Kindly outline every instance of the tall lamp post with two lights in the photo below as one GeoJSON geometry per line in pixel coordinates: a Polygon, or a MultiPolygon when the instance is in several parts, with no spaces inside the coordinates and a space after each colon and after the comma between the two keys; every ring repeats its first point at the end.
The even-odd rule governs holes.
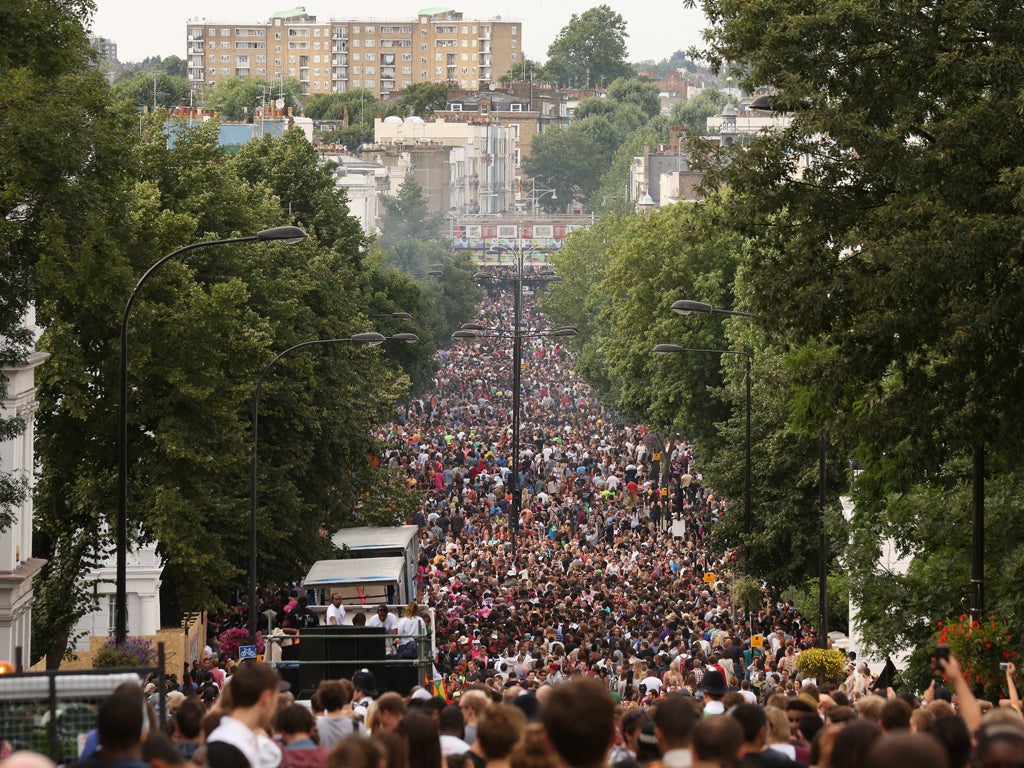
{"type": "MultiPolygon", "coordinates": [[[[521,396],[522,343],[524,337],[550,336],[567,338],[578,335],[578,329],[568,326],[547,330],[528,329],[522,322],[522,295],[524,275],[524,260],[526,255],[535,251],[518,246],[503,246],[502,250],[512,253],[515,263],[513,325],[511,330],[503,328],[489,328],[479,324],[467,323],[451,335],[456,339],[473,339],[483,337],[511,337],[513,343],[512,378],[512,469],[509,486],[511,497],[508,526],[513,560],[517,552],[517,536],[521,503],[519,484],[519,467],[521,396]]],[[[491,275],[481,272],[473,276],[479,279],[491,279],[491,275]]],[[[547,273],[544,280],[558,279],[553,273],[547,273]]]]}
{"type": "MultiPolygon", "coordinates": [[[[257,381],[252,402],[252,447],[251,460],[250,493],[249,548],[249,597],[248,624],[250,643],[255,644],[258,627],[257,604],[257,504],[258,452],[258,427],[259,401],[263,384],[272,367],[283,357],[298,349],[314,346],[342,343],[352,343],[376,346],[388,340],[397,340],[415,344],[420,339],[413,333],[401,333],[388,337],[376,332],[355,333],[349,337],[307,340],[293,345],[280,352],[264,367],[257,381]]],[[[409,313],[391,313],[392,316],[409,313]]]]}
{"type": "Polygon", "coordinates": [[[118,429],[118,491],[116,545],[115,600],[115,644],[122,645],[127,638],[127,575],[128,521],[127,506],[128,443],[127,417],[128,397],[127,367],[128,363],[127,342],[130,313],[139,290],[155,272],[169,260],[197,248],[249,242],[261,242],[280,241],[290,244],[304,239],[307,235],[301,228],[293,226],[282,226],[263,230],[251,236],[202,241],[184,246],[164,256],[147,269],[129,295],[123,312],[120,333],[120,363],[118,429]]]}

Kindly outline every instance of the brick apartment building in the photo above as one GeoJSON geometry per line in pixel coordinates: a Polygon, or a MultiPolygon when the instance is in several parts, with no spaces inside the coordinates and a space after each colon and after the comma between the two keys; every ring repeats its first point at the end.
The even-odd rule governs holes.
{"type": "Polygon", "coordinates": [[[364,87],[382,98],[412,84],[444,82],[466,90],[485,89],[523,63],[522,23],[497,17],[493,19],[465,19],[460,11],[437,9],[422,10],[414,20],[334,19],[323,23],[300,7],[274,14],[267,23],[210,21],[196,18],[187,23],[187,69],[191,87],[213,86],[228,78],[252,78],[272,82],[279,79],[297,79],[308,94],[339,93],[364,87]]]}

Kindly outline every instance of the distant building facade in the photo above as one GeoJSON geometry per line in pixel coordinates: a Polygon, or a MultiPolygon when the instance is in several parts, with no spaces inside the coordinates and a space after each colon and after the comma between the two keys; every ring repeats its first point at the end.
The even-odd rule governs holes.
{"type": "Polygon", "coordinates": [[[445,110],[435,112],[433,117],[448,122],[464,122],[477,125],[490,124],[500,125],[511,130],[515,175],[514,195],[519,209],[531,207],[531,188],[525,184],[521,168],[522,160],[529,157],[532,138],[554,126],[566,127],[570,120],[569,93],[547,87],[538,87],[529,82],[520,82],[501,89],[480,91],[450,90],[445,110]]]}
{"type": "Polygon", "coordinates": [[[438,213],[450,212],[492,214],[513,210],[515,200],[515,144],[513,128],[490,122],[450,122],[440,119],[427,122],[417,116],[403,119],[393,116],[375,120],[373,145],[366,145],[359,150],[362,159],[391,167],[390,178],[396,192],[406,173],[411,171],[422,187],[430,209],[438,213]]]}
{"type": "MultiPolygon", "coordinates": [[[[0,661],[15,661],[18,648],[26,668],[31,657],[31,627],[34,598],[32,583],[46,561],[33,557],[32,545],[33,519],[32,482],[34,474],[34,414],[37,406],[34,370],[50,356],[33,348],[27,354],[23,363],[6,367],[0,372],[7,380],[7,394],[0,404],[0,412],[4,417],[21,419],[25,427],[20,434],[0,443],[0,469],[26,484],[26,493],[21,503],[12,509],[13,522],[0,536],[0,661]]],[[[34,309],[30,309],[24,325],[36,333],[34,309]]]]}
{"type": "Polygon", "coordinates": [[[213,86],[229,78],[253,78],[261,80],[298,79],[307,94],[337,93],[364,88],[382,97],[417,83],[448,83],[464,89],[485,88],[523,64],[522,23],[497,17],[493,19],[465,19],[461,12],[443,9],[424,9],[415,19],[385,20],[333,19],[324,23],[300,7],[274,14],[267,23],[216,22],[196,18],[187,23],[187,66],[191,87],[213,86]]]}

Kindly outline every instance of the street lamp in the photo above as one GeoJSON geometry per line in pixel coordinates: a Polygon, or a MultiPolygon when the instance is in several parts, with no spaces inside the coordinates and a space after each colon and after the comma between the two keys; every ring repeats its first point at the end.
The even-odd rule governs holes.
{"type": "Polygon", "coordinates": [[[544,196],[550,194],[552,201],[557,201],[557,193],[555,188],[540,188],[539,195],[535,179],[531,178],[532,191],[531,194],[531,212],[536,213],[537,204],[544,196]]]}
{"type": "Polygon", "coordinates": [[[729,310],[716,308],[707,303],[683,299],[673,303],[670,308],[676,313],[682,315],[687,315],[693,312],[730,315],[735,316],[752,317],[752,313],[736,310],[729,310]]]}
{"type": "Polygon", "coordinates": [[[296,243],[307,236],[301,228],[293,226],[282,226],[263,230],[251,236],[196,242],[182,247],[166,255],[153,264],[141,277],[129,295],[122,316],[120,343],[119,409],[118,430],[119,447],[118,456],[118,496],[116,546],[115,605],[115,642],[119,645],[124,644],[127,634],[127,483],[127,391],[127,340],[129,316],[137,293],[152,274],[170,259],[200,247],[223,245],[247,242],[283,241],[288,244],[296,243]]]}
{"type": "MultiPolygon", "coordinates": [[[[513,340],[512,383],[513,394],[512,413],[512,471],[510,477],[511,505],[508,523],[513,560],[516,556],[517,546],[516,540],[521,502],[519,490],[519,441],[521,401],[521,366],[523,338],[536,336],[571,337],[578,335],[578,329],[569,325],[545,331],[531,330],[522,325],[522,310],[523,265],[525,254],[532,251],[518,246],[506,246],[502,250],[509,250],[515,257],[515,283],[513,321],[512,329],[491,328],[475,323],[465,323],[451,337],[458,339],[470,339],[485,336],[511,336],[513,340]]],[[[478,279],[491,276],[481,272],[473,276],[478,279]]]]}
{"type": "Polygon", "coordinates": [[[374,332],[354,334],[350,337],[309,340],[292,345],[276,355],[263,369],[258,379],[252,401],[252,442],[250,488],[249,552],[249,598],[248,623],[250,642],[255,644],[258,625],[257,606],[257,497],[258,449],[258,412],[259,400],[263,384],[269,372],[276,362],[294,350],[311,346],[341,343],[353,343],[377,346],[390,339],[414,343],[419,341],[418,337],[411,333],[396,334],[390,337],[374,332]]]}
{"type": "MultiPolygon", "coordinates": [[[[525,328],[518,321],[511,330],[496,328],[488,328],[478,324],[466,323],[451,335],[456,339],[474,339],[484,337],[511,337],[513,341],[513,366],[512,387],[513,391],[512,414],[512,471],[510,475],[509,489],[512,497],[508,526],[513,560],[516,556],[518,526],[521,507],[521,500],[519,486],[519,466],[521,394],[521,351],[523,338],[540,336],[569,338],[578,335],[578,329],[571,326],[560,327],[546,331],[525,328]]],[[[521,282],[516,284],[521,288],[521,282]]]]}

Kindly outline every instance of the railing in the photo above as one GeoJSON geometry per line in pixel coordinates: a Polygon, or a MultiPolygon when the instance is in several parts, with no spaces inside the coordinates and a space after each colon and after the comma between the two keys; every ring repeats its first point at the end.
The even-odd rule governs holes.
{"type": "Polygon", "coordinates": [[[100,702],[112,693],[117,686],[126,682],[140,683],[152,675],[157,675],[157,689],[160,693],[157,710],[161,728],[166,722],[166,684],[164,674],[165,653],[163,643],[158,645],[158,663],[152,667],[60,671],[56,670],[11,674],[0,677],[0,739],[9,742],[15,750],[25,749],[48,755],[55,763],[64,764],[74,761],[78,755],[80,739],[96,726],[96,710],[100,702]]]}

